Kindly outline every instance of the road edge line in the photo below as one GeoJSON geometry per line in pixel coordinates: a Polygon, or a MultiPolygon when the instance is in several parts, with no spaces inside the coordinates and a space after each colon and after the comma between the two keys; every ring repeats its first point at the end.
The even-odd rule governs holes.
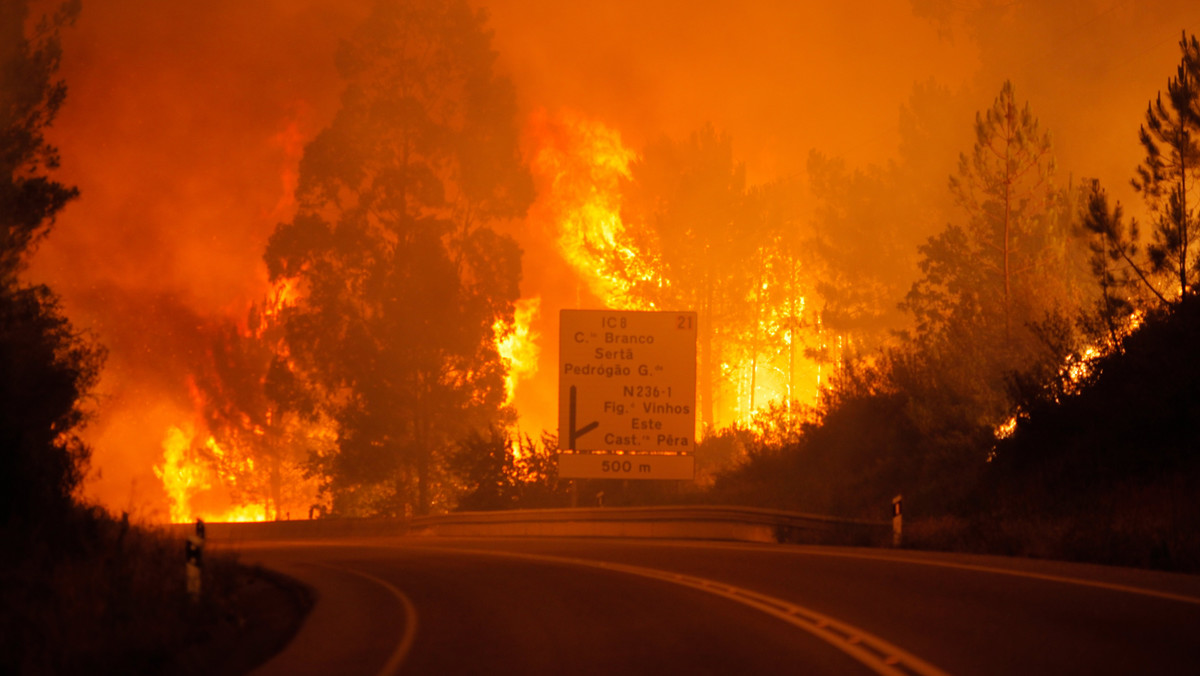
{"type": "Polygon", "coordinates": [[[1097,588],[1107,590],[1164,599],[1194,605],[1200,605],[1200,598],[1136,586],[1082,579],[1058,575],[1000,568],[975,564],[956,563],[905,557],[892,557],[842,552],[822,552],[796,549],[789,553],[804,555],[861,559],[939,567],[994,574],[1028,578],[1065,584],[1097,588]]]}
{"type": "Polygon", "coordinates": [[[678,585],[713,594],[765,613],[810,634],[854,659],[881,676],[949,676],[946,672],[885,640],[844,622],[790,602],[729,584],[689,575],[630,565],[568,557],[421,545],[413,548],[451,553],[499,557],[565,565],[581,566],[645,577],[678,585]]]}
{"type": "Polygon", "coordinates": [[[383,587],[399,601],[404,610],[405,617],[404,634],[394,651],[381,669],[377,672],[377,676],[394,676],[398,673],[414,643],[418,624],[418,618],[415,606],[409,598],[400,590],[390,583],[374,575],[356,569],[336,566],[324,563],[314,563],[316,565],[343,572],[348,572],[368,580],[383,587]]]}

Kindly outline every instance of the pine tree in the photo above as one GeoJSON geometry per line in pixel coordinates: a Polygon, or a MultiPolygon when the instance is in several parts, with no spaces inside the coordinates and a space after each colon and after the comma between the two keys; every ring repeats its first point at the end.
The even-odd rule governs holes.
{"type": "Polygon", "coordinates": [[[1166,102],[1161,93],[1148,106],[1145,124],[1140,128],[1139,139],[1147,154],[1131,184],[1143,197],[1153,216],[1152,242],[1146,249],[1153,272],[1169,274],[1176,279],[1180,299],[1194,292],[1200,272],[1200,258],[1192,241],[1200,224],[1196,206],[1196,194],[1200,179],[1200,44],[1194,36],[1189,39],[1185,32],[1180,42],[1182,57],[1175,76],[1168,80],[1166,102]]]}
{"type": "Polygon", "coordinates": [[[1006,81],[991,108],[977,115],[975,124],[976,142],[972,154],[960,156],[958,175],[950,177],[950,188],[958,203],[969,215],[968,228],[973,244],[975,262],[983,267],[998,284],[1006,337],[1011,338],[1017,280],[1032,270],[1044,241],[1048,210],[1052,207],[1055,196],[1051,183],[1054,165],[1049,134],[1042,131],[1028,104],[1018,108],[1012,83],[1006,81]]]}

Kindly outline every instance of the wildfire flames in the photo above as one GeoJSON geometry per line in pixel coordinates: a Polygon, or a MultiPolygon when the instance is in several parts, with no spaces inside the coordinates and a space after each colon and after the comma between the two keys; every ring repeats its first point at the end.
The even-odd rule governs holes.
{"type": "Polygon", "coordinates": [[[573,269],[591,293],[602,300],[605,306],[615,309],[637,309],[627,294],[627,285],[605,269],[604,257],[608,255],[636,258],[639,254],[623,244],[624,227],[620,213],[620,181],[630,177],[630,165],[638,156],[623,144],[619,132],[596,121],[565,113],[553,119],[541,111],[531,121],[532,133],[539,144],[530,167],[547,185],[539,207],[545,212],[543,218],[554,225],[550,236],[554,238],[558,252],[573,269]]]}
{"type": "MultiPolygon", "coordinates": [[[[227,454],[210,435],[202,444],[196,444],[196,434],[192,425],[186,424],[182,428],[173,426],[168,429],[162,443],[163,463],[154,467],[155,474],[161,481],[170,501],[170,522],[185,523],[200,519],[213,522],[235,522],[264,521],[269,517],[266,504],[252,504],[230,505],[233,501],[228,489],[236,487],[236,477],[231,474],[221,475],[212,467],[227,454]],[[203,462],[203,454],[208,454],[210,462],[203,462]]],[[[254,471],[253,460],[246,459],[245,471],[254,471]]]]}
{"type": "MultiPolygon", "coordinates": [[[[642,279],[668,285],[673,282],[649,267],[653,258],[631,246],[621,211],[621,184],[631,178],[631,169],[639,155],[625,145],[619,132],[602,122],[568,112],[553,116],[541,111],[533,116],[529,128],[536,147],[532,154],[531,167],[543,186],[533,218],[544,222],[560,256],[603,307],[615,309],[655,309],[653,305],[629,293],[629,281],[613,273],[606,260],[620,259],[642,279]]],[[[749,346],[735,359],[720,364],[720,376],[731,391],[718,412],[719,423],[750,422],[758,412],[772,402],[809,398],[820,385],[820,367],[805,357],[794,333],[780,326],[787,309],[761,312],[754,325],[740,327],[739,343],[749,346]],[[782,336],[780,344],[770,345],[761,336],[782,336]]],[[[796,322],[806,313],[806,298],[799,296],[790,310],[796,322]]],[[[759,293],[768,296],[766,282],[759,293]]],[[[573,306],[582,305],[577,295],[573,306]]]]}
{"type": "MultiPolygon", "coordinates": [[[[1166,34],[1153,49],[1072,32],[1049,52],[1072,57],[1047,70],[1042,59],[1010,58],[1028,46],[1000,38],[1018,24],[980,23],[983,39],[945,40],[942,31],[960,30],[969,10],[937,6],[938,24],[901,2],[863,13],[777,2],[750,12],[691,4],[666,31],[637,3],[614,4],[603,12],[530,11],[526,3],[486,3],[489,64],[513,86],[476,93],[514,98],[523,159],[533,177],[533,204],[524,216],[503,224],[524,250],[522,289],[512,320],[493,324],[496,349],[507,368],[504,399],[531,434],[554,427],[555,369],[538,366],[556,359],[554,323],[562,307],[655,310],[631,278],[674,292],[697,287],[658,256],[640,228],[641,172],[655,157],[653,139],[679,140],[708,122],[728,136],[747,188],[782,186],[799,206],[777,219],[795,234],[790,271],[766,249],[730,256],[727,267],[764,272],[729,294],[743,312],[701,326],[720,333],[706,365],[712,391],[703,403],[714,429],[753,422],[773,403],[814,402],[842,357],[873,345],[830,316],[823,282],[822,271],[800,268],[823,255],[805,238],[828,210],[842,211],[841,192],[825,200],[813,188],[812,157],[825,154],[846,162],[846,185],[847,205],[860,202],[855,184],[891,186],[912,196],[919,219],[865,205],[863,213],[837,214],[834,225],[870,219],[869,229],[913,252],[952,207],[945,183],[973,136],[970,120],[1006,77],[1037,93],[1032,103],[1048,122],[1083,118],[1090,143],[1068,133],[1058,163],[1093,170],[1109,185],[1124,185],[1138,158],[1126,126],[1178,54],[1166,34]],[[865,35],[851,51],[838,36],[865,35]]],[[[63,154],[56,176],[80,190],[32,261],[28,276],[61,294],[63,311],[108,349],[95,420],[83,438],[95,451],[85,493],[107,507],[175,521],[303,517],[319,502],[317,487],[301,475],[305,461],[338,441],[333,423],[305,421],[264,401],[265,362],[290,359],[280,337],[281,317],[309,290],[295,278],[268,284],[263,255],[275,226],[293,217],[306,149],[335,115],[347,84],[339,69],[338,44],[354,35],[370,3],[113,3],[84,13],[64,38],[61,74],[71,94],[47,137],[63,154]],[[223,369],[214,368],[221,339],[231,351],[223,369]]],[[[1187,2],[1153,12],[1106,2],[1098,21],[1116,34],[1128,24],[1157,35],[1156,22],[1191,9],[1187,2]]],[[[1066,13],[1018,2],[1009,12],[1072,24],[1092,2],[1066,13]]],[[[1096,354],[1062,365],[1071,381],[1086,381],[1096,354]]]]}
{"type": "Polygon", "coordinates": [[[511,327],[499,322],[495,328],[497,336],[497,347],[501,357],[509,368],[505,383],[506,392],[505,405],[511,405],[514,400],[518,381],[532,376],[537,373],[540,350],[537,340],[539,336],[532,330],[532,323],[539,316],[541,297],[530,298],[517,301],[514,316],[514,323],[511,327]]]}
{"type": "MultiPolygon", "coordinates": [[[[641,254],[631,247],[621,215],[621,183],[629,178],[637,153],[625,146],[618,131],[598,121],[567,113],[552,116],[540,111],[532,116],[528,128],[534,146],[530,154],[531,169],[543,185],[531,220],[543,222],[557,254],[569,265],[581,285],[605,307],[620,309],[653,309],[629,294],[628,282],[612,273],[605,259],[616,256],[641,263],[641,254]]],[[[251,449],[222,445],[205,427],[204,407],[216,404],[191,386],[196,418],[170,426],[161,441],[162,457],[153,469],[168,497],[171,522],[189,522],[199,518],[211,521],[257,521],[282,517],[292,511],[303,516],[316,500],[316,488],[310,485],[299,498],[273,507],[259,479],[246,479],[267,471],[255,465],[251,449]]],[[[719,364],[722,379],[730,384],[732,394],[722,408],[720,420],[747,422],[770,401],[788,400],[794,379],[789,377],[792,334],[787,334],[782,346],[766,346],[753,335],[779,334],[778,319],[762,316],[757,327],[744,327],[747,345],[758,345],[740,359],[719,364]]],[[[498,321],[494,328],[497,349],[508,370],[505,382],[505,405],[515,405],[518,385],[537,376],[542,336],[534,327],[546,302],[539,296],[518,300],[511,325],[498,321]]],[[[266,341],[271,327],[277,324],[283,311],[304,293],[294,279],[282,279],[267,291],[255,319],[237,329],[244,339],[266,341]]],[[[331,443],[337,438],[332,430],[293,429],[288,436],[277,434],[269,441],[262,427],[245,419],[241,437],[253,444],[285,444],[316,435],[331,443]]],[[[646,279],[653,279],[654,271],[646,270],[646,279]]],[[[552,302],[571,304],[560,297],[552,302]]]]}
{"type": "MultiPolygon", "coordinates": [[[[295,419],[281,420],[270,412],[262,422],[273,428],[272,434],[244,412],[235,418],[224,436],[230,440],[222,443],[206,428],[206,410],[224,403],[213,399],[222,395],[235,396],[233,392],[212,394],[198,385],[195,376],[189,376],[188,387],[195,412],[193,420],[170,426],[162,439],[162,460],[153,469],[167,495],[170,521],[177,523],[201,520],[219,522],[263,521],[272,518],[287,518],[293,508],[300,515],[315,503],[317,486],[296,476],[286,492],[281,485],[283,474],[298,475],[294,462],[289,463],[287,449],[270,447],[296,443],[298,439],[327,435],[325,431],[295,419]],[[255,451],[271,459],[271,467],[255,466],[255,451]]],[[[238,325],[236,332],[239,340],[265,348],[269,341],[268,334],[286,308],[296,302],[300,292],[294,279],[282,279],[269,290],[260,309],[251,309],[249,325],[238,325]]],[[[250,385],[260,390],[262,380],[250,385]]]]}

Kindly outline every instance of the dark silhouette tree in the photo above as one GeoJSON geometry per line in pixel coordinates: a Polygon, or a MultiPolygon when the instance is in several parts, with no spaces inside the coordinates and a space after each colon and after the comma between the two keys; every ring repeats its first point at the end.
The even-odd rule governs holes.
{"type": "Polygon", "coordinates": [[[99,374],[104,352],[68,323],[49,287],[24,284],[19,277],[31,252],[52,227],[56,215],[79,192],[52,179],[48,173],[59,166],[59,153],[43,137],[65,99],[66,85],[57,78],[61,30],[72,24],[80,9],[79,2],[66,3],[35,24],[32,33],[26,36],[29,13],[28,2],[5,2],[0,9],[0,527],[37,531],[41,525],[61,522],[84,475],[90,452],[76,434],[87,417],[84,403],[99,374]]]}
{"type": "Polygon", "coordinates": [[[46,141],[43,131],[51,125],[66,97],[66,83],[56,78],[61,56],[60,31],[73,23],[80,10],[79,1],[64,3],[55,13],[40,20],[29,37],[24,31],[29,19],[29,2],[16,0],[0,6],[0,129],[0,249],[0,285],[8,289],[17,283],[16,276],[23,268],[27,255],[52,227],[57,213],[71,200],[78,196],[78,190],[53,180],[46,173],[59,167],[58,149],[46,141]]]}
{"type": "Polygon", "coordinates": [[[337,116],[307,147],[302,161],[295,219],[276,228],[265,256],[272,279],[297,278],[302,298],[282,316],[290,365],[312,391],[338,427],[337,450],[315,456],[313,469],[325,477],[337,511],[427,512],[442,487],[440,461],[472,429],[482,429],[504,418],[504,365],[496,350],[496,322],[510,326],[520,278],[520,251],[513,240],[490,227],[499,220],[521,216],[532,200],[532,181],[518,154],[513,86],[493,72],[494,57],[483,13],[472,10],[464,0],[379,0],[352,40],[342,46],[336,63],[347,84],[337,116]]]}
{"type": "Polygon", "coordinates": [[[1175,276],[1181,298],[1194,291],[1200,271],[1200,256],[1192,242],[1200,225],[1196,193],[1200,178],[1200,44],[1194,36],[1189,39],[1185,32],[1180,42],[1182,57],[1175,76],[1168,80],[1166,103],[1161,94],[1148,106],[1145,123],[1140,129],[1139,138],[1147,155],[1137,169],[1137,176],[1131,184],[1144,198],[1153,218],[1152,242],[1147,249],[1151,270],[1175,276]]]}
{"type": "Polygon", "coordinates": [[[912,287],[902,304],[915,318],[915,341],[932,369],[950,390],[970,401],[979,420],[996,422],[1012,407],[1005,381],[1015,372],[1040,369],[1062,358],[1060,340],[1048,345],[1038,323],[1059,324],[1058,318],[1075,315],[1090,285],[1084,284],[1086,247],[1075,235],[1066,191],[1055,188],[1052,181],[1054,163],[1048,134],[1041,130],[1028,105],[1018,107],[1012,85],[1006,81],[992,107],[976,116],[976,142],[971,155],[961,155],[958,173],[950,178],[950,189],[968,217],[965,225],[951,225],[919,248],[921,277],[912,287]]]}
{"type": "Polygon", "coordinates": [[[1146,290],[1161,303],[1166,304],[1167,300],[1137,261],[1139,257],[1137,221],[1132,219],[1126,227],[1121,206],[1119,202],[1110,209],[1107,194],[1098,181],[1092,180],[1085,188],[1082,225],[1093,236],[1089,246],[1091,253],[1091,269],[1100,291],[1098,312],[1112,346],[1118,350],[1129,319],[1138,309],[1146,306],[1146,290]]]}
{"type": "Polygon", "coordinates": [[[1031,271],[1045,242],[1046,215],[1057,195],[1050,186],[1054,165],[1049,134],[1041,130],[1028,105],[1018,107],[1011,82],[1005,82],[991,109],[977,114],[975,124],[976,142],[971,155],[962,154],[957,175],[950,177],[950,188],[958,204],[969,213],[967,232],[970,236],[975,262],[997,280],[1006,334],[1011,334],[1015,284],[1017,278],[1031,271]]]}

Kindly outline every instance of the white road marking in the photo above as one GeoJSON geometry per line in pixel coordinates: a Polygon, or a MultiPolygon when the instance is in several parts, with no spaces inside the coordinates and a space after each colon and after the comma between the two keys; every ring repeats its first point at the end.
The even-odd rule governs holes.
{"type": "Polygon", "coordinates": [[[375,576],[352,568],[341,567],[323,563],[314,563],[317,565],[343,572],[347,572],[357,575],[383,587],[397,599],[404,610],[404,633],[396,647],[382,668],[378,672],[377,676],[394,676],[398,673],[412,646],[415,639],[417,628],[417,613],[414,605],[404,593],[390,583],[375,576]]]}
{"type": "Polygon", "coordinates": [[[811,550],[794,550],[796,554],[832,557],[853,558],[931,566],[1028,578],[1102,589],[1165,599],[1189,604],[1200,605],[1200,598],[1139,587],[1035,572],[1014,570],[974,564],[967,564],[903,557],[892,557],[844,552],[826,552],[811,550]]]}
{"type": "Polygon", "coordinates": [[[803,547],[792,547],[771,549],[722,543],[704,543],[674,542],[661,544],[682,548],[712,548],[743,552],[756,550],[777,555],[802,556],[816,556],[836,558],[849,558],[938,567],[1026,578],[1089,587],[1164,599],[1189,604],[1200,605],[1200,597],[1184,595],[1141,587],[1042,573],[974,564],[961,563],[903,556],[893,556],[803,547]]]}
{"type": "Polygon", "coordinates": [[[538,562],[588,567],[640,576],[689,587],[725,598],[763,612],[815,636],[852,657],[874,672],[883,676],[948,676],[945,672],[896,646],[865,631],[798,605],[746,589],[713,581],[709,579],[629,565],[575,558],[512,552],[449,547],[421,544],[410,548],[450,553],[511,558],[538,562]]]}

